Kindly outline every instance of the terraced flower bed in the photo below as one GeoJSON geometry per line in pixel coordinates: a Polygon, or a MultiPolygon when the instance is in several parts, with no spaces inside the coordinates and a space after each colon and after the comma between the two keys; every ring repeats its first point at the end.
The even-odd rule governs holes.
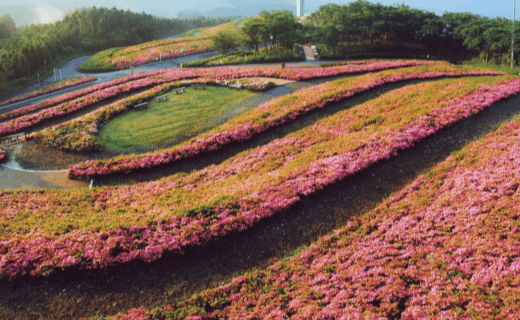
{"type": "Polygon", "coordinates": [[[24,100],[38,96],[48,93],[63,89],[78,85],[84,83],[96,80],[96,77],[90,76],[78,76],[80,77],[75,77],[56,82],[44,87],[25,95],[14,98],[0,103],[0,106],[3,106],[12,103],[24,100]]]}
{"type": "Polygon", "coordinates": [[[264,146],[247,151],[219,165],[189,174],[179,174],[157,181],[129,186],[107,187],[65,192],[50,190],[35,192],[0,192],[0,206],[5,209],[0,216],[0,277],[12,277],[27,273],[38,275],[50,274],[55,268],[75,267],[86,268],[100,268],[136,259],[151,261],[160,258],[164,251],[182,252],[186,248],[229,233],[246,229],[262,218],[281,212],[304,196],[315,192],[330,184],[388,157],[446,126],[480,111],[494,102],[520,92],[520,79],[509,77],[467,78],[416,85],[393,91],[377,99],[322,120],[314,125],[264,146]]]}
{"type": "Polygon", "coordinates": [[[264,270],[243,274],[228,284],[195,295],[190,299],[148,311],[143,308],[135,309],[111,319],[287,319],[393,318],[408,319],[513,319],[520,314],[519,288],[520,266],[519,208],[520,204],[520,120],[514,120],[455,154],[366,215],[356,218],[333,234],[321,238],[306,250],[287,260],[279,262],[264,270]]]}
{"type": "Polygon", "coordinates": [[[113,48],[98,53],[90,58],[81,65],[80,69],[85,72],[96,72],[130,68],[132,66],[142,65],[150,62],[154,62],[160,59],[169,59],[177,57],[212,51],[211,37],[220,31],[230,31],[235,33],[239,30],[234,21],[213,27],[208,27],[199,29],[196,36],[152,41],[137,45],[124,48],[113,48]]]}
{"type": "MultiPolygon", "coordinates": [[[[86,115],[31,134],[29,137],[34,139],[38,142],[55,149],[80,152],[101,150],[102,146],[98,134],[102,125],[111,119],[124,112],[133,109],[133,106],[141,102],[162,94],[172,89],[193,84],[217,85],[214,80],[196,79],[171,82],[159,85],[143,92],[117,101],[86,115]]],[[[251,88],[253,92],[268,88],[272,86],[265,83],[260,85],[256,82],[243,81],[244,88],[251,88]]]]}
{"type": "MultiPolygon", "coordinates": [[[[385,84],[414,79],[423,79],[488,74],[487,71],[444,65],[413,67],[379,72],[348,79],[325,83],[311,88],[301,90],[283,97],[274,99],[244,114],[209,132],[187,142],[169,149],[138,155],[129,155],[119,156],[111,159],[91,161],[69,166],[68,173],[70,177],[75,179],[79,178],[83,179],[119,173],[128,173],[143,169],[173,163],[182,159],[186,159],[205,152],[217,150],[232,143],[245,141],[275,126],[290,122],[307,113],[318,108],[322,108],[331,103],[339,101],[357,94],[385,84]]],[[[73,131],[90,132],[96,134],[100,120],[94,122],[81,119],[65,130],[49,132],[44,132],[37,138],[43,141],[49,141],[46,145],[53,146],[63,139],[63,132],[67,132],[71,136],[73,131]],[[44,136],[53,136],[52,140],[44,136]],[[83,123],[83,127],[78,122],[83,123]]],[[[96,137],[89,137],[88,141],[96,142],[96,137]]]]}
{"type": "Polygon", "coordinates": [[[155,72],[138,74],[136,75],[123,77],[118,79],[101,84],[89,87],[85,89],[76,91],[62,95],[58,97],[40,102],[36,104],[5,113],[0,115],[0,121],[4,121],[26,115],[42,109],[49,108],[60,104],[64,102],[72,100],[97,91],[122,84],[127,82],[158,75],[164,73],[164,71],[159,71],[155,72]]]}
{"type": "MultiPolygon", "coordinates": [[[[218,80],[233,79],[248,77],[274,77],[295,80],[308,79],[346,74],[409,66],[423,65],[418,61],[378,61],[378,63],[366,66],[319,68],[320,72],[303,69],[275,68],[254,68],[244,69],[239,72],[232,68],[206,68],[193,70],[179,69],[173,69],[138,75],[138,80],[130,81],[126,78],[117,81],[123,81],[118,85],[111,85],[105,84],[104,89],[100,88],[94,91],[90,88],[84,91],[89,93],[77,100],[70,100],[70,96],[77,97],[77,94],[65,95],[36,106],[31,106],[15,112],[16,115],[24,115],[0,124],[0,135],[10,134],[25,129],[49,119],[62,116],[89,106],[93,104],[116,96],[120,94],[141,89],[146,87],[183,79],[200,78],[209,78],[218,80]],[[26,114],[46,107],[46,109],[34,114],[26,114]],[[55,105],[60,99],[66,102],[55,105]]],[[[487,71],[491,74],[502,74],[495,72],[487,71]]],[[[439,64],[434,61],[427,64],[439,64]]]]}

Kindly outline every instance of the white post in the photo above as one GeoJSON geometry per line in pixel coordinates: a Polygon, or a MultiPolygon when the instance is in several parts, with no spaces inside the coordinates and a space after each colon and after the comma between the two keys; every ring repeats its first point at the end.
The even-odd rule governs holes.
{"type": "Polygon", "coordinates": [[[37,75],[38,79],[38,83],[40,86],[40,82],[39,73],[37,75]]]}
{"type": "Polygon", "coordinates": [[[62,73],[60,68],[60,76],[61,80],[63,80],[62,77],[62,73]]]}
{"type": "Polygon", "coordinates": [[[53,68],[55,81],[57,81],[56,76],[55,68],[54,70],[53,68]]]}
{"type": "Polygon", "coordinates": [[[162,52],[160,52],[160,61],[162,61],[162,52]]]}
{"type": "Polygon", "coordinates": [[[515,20],[515,9],[516,1],[514,0],[513,18],[512,36],[512,40],[511,55],[511,69],[513,69],[514,61],[514,36],[515,32],[514,28],[515,20]]]}
{"type": "Polygon", "coordinates": [[[91,179],[91,183],[90,184],[89,189],[92,188],[93,183],[93,179],[91,179]]]}

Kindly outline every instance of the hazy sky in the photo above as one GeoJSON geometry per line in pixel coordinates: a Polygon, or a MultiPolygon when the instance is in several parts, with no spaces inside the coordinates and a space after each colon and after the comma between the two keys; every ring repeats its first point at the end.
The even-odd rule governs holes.
{"type": "MultiPolygon", "coordinates": [[[[202,13],[219,8],[225,7],[230,9],[239,7],[244,8],[250,8],[256,11],[256,8],[270,10],[270,7],[275,8],[274,3],[291,7],[294,2],[294,12],[296,8],[296,1],[280,0],[195,0],[185,1],[175,0],[171,1],[155,0],[142,1],[120,0],[78,0],[70,2],[51,0],[2,0],[0,4],[0,16],[8,14],[12,17],[17,26],[28,23],[44,23],[53,22],[60,19],[64,11],[77,7],[115,7],[119,9],[129,9],[136,12],[144,12],[163,17],[174,17],[181,11],[197,11],[202,13]]],[[[513,19],[513,0],[500,1],[478,0],[437,0],[433,1],[417,0],[404,0],[405,4],[413,8],[434,12],[440,15],[445,11],[456,12],[469,12],[493,18],[498,16],[513,19]]],[[[305,14],[311,13],[318,10],[319,6],[329,3],[345,4],[350,1],[316,0],[305,0],[304,9],[305,14]]],[[[401,4],[403,0],[381,0],[372,2],[379,2],[385,5],[401,4]]]]}

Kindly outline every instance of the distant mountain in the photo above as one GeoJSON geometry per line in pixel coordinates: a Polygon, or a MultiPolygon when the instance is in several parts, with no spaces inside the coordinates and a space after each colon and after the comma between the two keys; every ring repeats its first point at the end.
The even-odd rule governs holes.
{"type": "Polygon", "coordinates": [[[228,0],[227,3],[231,5],[231,7],[223,6],[206,11],[196,11],[188,10],[180,11],[177,15],[178,18],[186,18],[200,16],[213,17],[232,16],[242,16],[247,17],[256,15],[263,10],[271,11],[272,10],[288,10],[296,14],[296,1],[262,0],[251,2],[250,1],[246,2],[242,0],[228,0]]]}

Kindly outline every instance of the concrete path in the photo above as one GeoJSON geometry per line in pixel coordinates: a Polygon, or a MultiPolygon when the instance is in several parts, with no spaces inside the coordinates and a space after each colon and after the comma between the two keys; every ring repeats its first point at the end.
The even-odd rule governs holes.
{"type": "Polygon", "coordinates": [[[304,51],[307,61],[315,61],[314,54],[312,48],[308,46],[303,46],[304,51]]]}

